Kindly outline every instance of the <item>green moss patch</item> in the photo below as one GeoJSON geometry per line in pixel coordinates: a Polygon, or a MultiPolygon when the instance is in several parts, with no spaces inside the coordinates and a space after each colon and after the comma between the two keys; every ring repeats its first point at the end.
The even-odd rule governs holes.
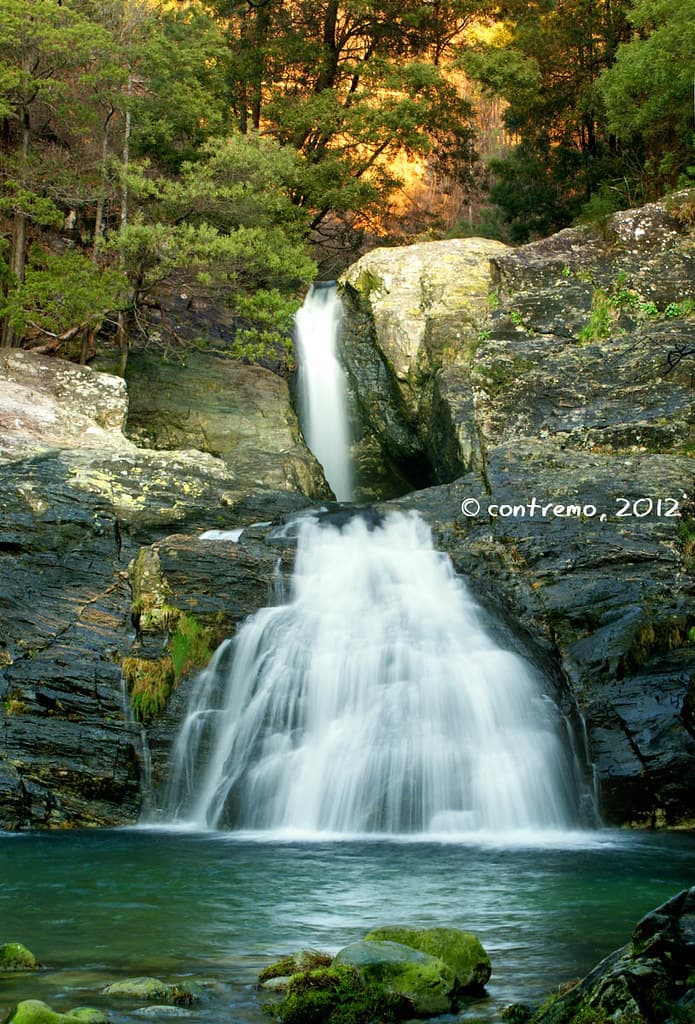
{"type": "Polygon", "coordinates": [[[474,934],[459,929],[447,928],[418,929],[398,926],[376,928],[365,937],[365,941],[386,941],[399,943],[437,958],[453,970],[456,976],[456,992],[462,992],[479,990],[488,982],[491,972],[490,960],[483,946],[474,934]]]}
{"type": "Polygon", "coordinates": [[[195,1000],[195,994],[188,986],[181,984],[171,984],[154,977],[138,977],[112,983],[103,990],[104,994],[113,997],[156,1001],[179,1006],[190,1006],[195,1000]]]}
{"type": "Polygon", "coordinates": [[[413,1005],[402,995],[393,993],[374,983],[365,982],[354,967],[342,965],[320,968],[294,975],[290,981],[286,998],[281,1003],[265,1008],[284,1024],[370,1024],[375,1021],[390,1022],[412,1015],[413,1005]]]}
{"type": "Polygon", "coordinates": [[[174,686],[178,685],[181,678],[193,669],[204,667],[212,657],[213,651],[210,643],[211,637],[211,632],[208,628],[201,626],[195,618],[188,614],[180,612],[170,639],[170,648],[174,674],[174,686]]]}
{"type": "Polygon", "coordinates": [[[440,959],[424,952],[392,941],[363,941],[353,943],[341,950],[334,959],[334,965],[347,965],[357,969],[363,982],[377,985],[387,991],[405,996],[411,1002],[416,1015],[429,1016],[450,1012],[455,1008],[456,977],[453,970],[440,959]]]}
{"type": "Polygon", "coordinates": [[[312,949],[306,949],[285,957],[266,967],[259,974],[258,981],[259,985],[268,980],[279,977],[286,977],[308,971],[330,966],[332,959],[331,955],[312,949]]]}
{"type": "Polygon", "coordinates": [[[125,678],[134,716],[139,721],[146,724],[162,712],[174,687],[175,675],[171,657],[166,656],[158,660],[153,660],[134,657],[124,658],[120,664],[125,678]]]}
{"type": "Polygon", "coordinates": [[[6,943],[0,946],[0,972],[12,972],[29,971],[37,969],[40,965],[33,953],[22,944],[17,942],[6,943]]]}
{"type": "Polygon", "coordinates": [[[46,1003],[39,1000],[24,1000],[17,1004],[7,1019],[7,1024],[109,1024],[109,1019],[103,1011],[87,1007],[79,1008],[63,1013],[54,1012],[46,1003]]]}

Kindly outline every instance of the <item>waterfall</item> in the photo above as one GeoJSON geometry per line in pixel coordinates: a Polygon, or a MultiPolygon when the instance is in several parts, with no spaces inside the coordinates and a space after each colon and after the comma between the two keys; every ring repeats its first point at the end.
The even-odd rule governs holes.
{"type": "Polygon", "coordinates": [[[226,643],[199,679],[175,750],[171,802],[181,818],[202,826],[305,834],[422,833],[474,833],[567,828],[576,822],[579,783],[561,739],[559,715],[534,667],[516,653],[499,647],[483,626],[481,612],[445,554],[435,551],[428,526],[415,514],[393,513],[376,521],[356,513],[341,527],[311,515],[301,523],[291,590],[284,604],[263,609],[245,621],[234,640],[226,643]]]}
{"type": "Polygon", "coordinates": [[[322,285],[312,288],[296,317],[295,337],[298,360],[299,420],[306,443],[323,467],[326,479],[338,501],[351,501],[353,497],[353,483],[349,449],[350,441],[344,372],[337,358],[337,338],[340,319],[340,301],[335,286],[322,285]]]}

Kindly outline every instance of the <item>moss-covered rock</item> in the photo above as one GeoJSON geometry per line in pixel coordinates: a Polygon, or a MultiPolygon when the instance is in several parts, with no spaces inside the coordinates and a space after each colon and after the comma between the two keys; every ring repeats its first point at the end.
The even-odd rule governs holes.
{"type": "Polygon", "coordinates": [[[680,893],[647,915],[636,925],[630,942],[604,959],[584,978],[564,992],[547,1000],[534,1014],[531,1024],[610,1024],[617,1021],[623,1024],[660,1024],[692,1021],[695,1002],[695,887],[680,893]]]}
{"type": "Polygon", "coordinates": [[[261,970],[258,979],[259,986],[272,979],[291,976],[300,973],[330,966],[333,958],[328,954],[312,949],[302,949],[292,955],[284,957],[261,970]]]}
{"type": "Polygon", "coordinates": [[[395,942],[437,957],[453,970],[456,976],[456,992],[463,992],[479,990],[488,982],[491,972],[491,966],[489,958],[481,943],[474,934],[459,929],[442,927],[427,929],[418,929],[402,926],[386,926],[374,930],[365,937],[365,941],[395,942]]]}
{"type": "Polygon", "coordinates": [[[172,984],[153,977],[137,977],[116,982],[109,985],[103,990],[104,994],[113,997],[150,1000],[155,1000],[176,1005],[190,1005],[195,1001],[196,996],[189,986],[184,984],[172,984]]]}
{"type": "Polygon", "coordinates": [[[44,1002],[30,999],[22,1001],[13,1009],[7,1019],[7,1024],[109,1024],[109,1018],[103,1011],[87,1007],[77,1008],[66,1013],[61,1013],[54,1011],[44,1002]]]}
{"type": "Polygon", "coordinates": [[[440,959],[429,954],[399,943],[390,941],[361,941],[350,944],[337,954],[333,962],[334,966],[347,965],[356,968],[364,982],[381,986],[387,991],[405,996],[412,1003],[414,1015],[428,1016],[449,1012],[455,1008],[457,983],[454,971],[440,959]]]}
{"type": "Polygon", "coordinates": [[[148,724],[164,710],[171,694],[185,676],[206,666],[223,635],[214,625],[201,623],[192,613],[179,608],[173,603],[170,586],[163,575],[156,546],[141,549],[129,568],[129,575],[133,597],[132,617],[137,626],[140,641],[134,649],[149,654],[147,641],[153,641],[158,657],[129,656],[121,660],[121,666],[127,685],[134,716],[138,721],[148,724]],[[166,652],[160,655],[161,637],[165,638],[166,652]]]}
{"type": "MultiPolygon", "coordinates": [[[[109,1024],[109,1016],[102,1010],[90,1007],[79,1007],[70,1011],[66,1016],[71,1021],[80,1022],[80,1024],[109,1024]]],[[[65,1024],[69,1024],[66,1020],[65,1024]]]]}
{"type": "Polygon", "coordinates": [[[0,972],[28,971],[37,969],[40,965],[33,953],[22,944],[17,942],[0,945],[0,972]]]}
{"type": "Polygon", "coordinates": [[[356,968],[348,965],[334,965],[296,974],[290,979],[287,996],[281,1003],[267,1007],[268,1011],[276,1015],[283,1024],[369,1024],[377,1019],[385,1024],[412,1015],[413,1009],[411,1001],[399,993],[394,993],[377,983],[364,979],[356,968]]]}

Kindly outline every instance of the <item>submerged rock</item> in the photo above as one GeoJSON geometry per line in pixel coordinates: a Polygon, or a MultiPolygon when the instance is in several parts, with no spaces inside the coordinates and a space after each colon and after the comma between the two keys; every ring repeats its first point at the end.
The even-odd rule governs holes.
{"type": "Polygon", "coordinates": [[[198,998],[187,984],[171,984],[154,977],[138,977],[112,983],[103,989],[103,994],[112,997],[157,1000],[177,1005],[189,1006],[198,998]]]}
{"type": "Polygon", "coordinates": [[[153,1005],[155,1006],[142,1007],[132,1011],[134,1016],[156,1019],[160,1017],[167,1018],[184,1018],[193,1016],[193,1012],[182,1007],[167,1005],[153,1005]]]}
{"type": "Polygon", "coordinates": [[[425,929],[419,929],[402,926],[387,926],[375,929],[365,936],[365,941],[386,941],[398,943],[426,953],[438,958],[454,971],[456,976],[456,992],[460,993],[481,990],[490,978],[491,967],[489,958],[481,943],[474,934],[457,929],[444,927],[425,929]]]}
{"type": "Polygon", "coordinates": [[[387,991],[404,996],[410,1001],[415,1015],[426,1016],[450,1012],[455,1006],[456,978],[453,970],[439,958],[397,942],[387,941],[359,941],[345,947],[334,957],[333,966],[346,965],[354,967],[365,982],[380,985],[387,991]]]}
{"type": "Polygon", "coordinates": [[[35,970],[41,966],[32,952],[21,943],[7,943],[0,946],[0,972],[18,972],[35,970]]]}

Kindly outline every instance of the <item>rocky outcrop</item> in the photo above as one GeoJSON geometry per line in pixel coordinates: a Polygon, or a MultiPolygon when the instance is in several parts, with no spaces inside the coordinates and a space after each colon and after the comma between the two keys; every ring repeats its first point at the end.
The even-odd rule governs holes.
{"type": "MultiPolygon", "coordinates": [[[[372,253],[346,275],[345,353],[363,433],[356,450],[367,480],[361,492],[389,498],[411,486],[442,482],[380,506],[418,509],[482,599],[509,621],[556,678],[565,711],[582,713],[605,821],[671,825],[695,820],[695,651],[692,355],[695,327],[692,311],[692,230],[681,225],[676,207],[658,206],[615,216],[610,244],[578,228],[516,250],[478,239],[372,253]]],[[[0,828],[126,823],[136,819],[141,808],[143,726],[152,745],[152,790],[162,792],[170,747],[193,675],[242,618],[271,599],[276,574],[292,566],[292,540],[279,525],[313,500],[297,489],[323,493],[287,411],[285,387],[239,370],[240,402],[228,432],[224,424],[233,374],[225,368],[204,384],[164,375],[134,402],[129,429],[154,447],[140,448],[124,432],[128,397],[122,380],[41,356],[11,351],[0,354],[0,574],[0,828]],[[156,391],[161,417],[147,421],[147,402],[156,391]],[[267,416],[256,404],[256,383],[273,406],[267,416]],[[194,443],[209,450],[169,450],[194,443]]]]}
{"type": "Polygon", "coordinates": [[[127,371],[129,406],[126,433],[141,446],[157,449],[195,449],[219,457],[247,487],[294,491],[319,499],[331,496],[321,468],[302,440],[285,379],[260,366],[248,366],[220,355],[188,351],[184,361],[164,361],[159,354],[142,351],[131,354],[127,371]]]}
{"type": "Polygon", "coordinates": [[[466,428],[464,388],[469,376],[465,356],[487,319],[488,292],[492,284],[490,258],[509,251],[504,244],[488,239],[456,239],[376,250],[365,255],[344,274],[340,282],[346,310],[341,341],[355,416],[354,433],[359,496],[367,498],[390,496],[373,467],[381,461],[394,475],[391,494],[451,478],[480,462],[477,436],[466,428]]]}
{"type": "Polygon", "coordinates": [[[0,829],[122,823],[137,821],[141,802],[141,731],[132,716],[123,678],[123,662],[130,654],[134,630],[128,566],[143,546],[181,530],[188,533],[271,518],[306,504],[310,499],[288,491],[276,492],[250,486],[217,457],[194,451],[142,450],[122,434],[128,400],[122,380],[53,359],[11,350],[0,355],[0,445],[0,571],[3,583],[0,601],[0,829]]]}
{"type": "MultiPolygon", "coordinates": [[[[489,294],[473,276],[474,307],[462,300],[463,272],[441,260],[439,286],[450,297],[446,305],[431,305],[420,333],[412,322],[413,296],[428,292],[429,272],[417,245],[408,267],[408,251],[380,251],[372,277],[359,263],[346,274],[346,291],[362,289],[356,323],[371,332],[393,380],[401,382],[403,405],[416,416],[418,437],[427,438],[433,477],[457,482],[399,499],[396,506],[418,508],[433,526],[438,541],[491,605],[516,620],[561,668],[569,707],[573,702],[583,715],[606,820],[651,824],[695,820],[695,801],[687,780],[695,769],[693,559],[695,552],[693,354],[695,347],[693,232],[678,216],[679,196],[672,201],[614,215],[607,240],[576,228],[519,249],[489,251],[489,294]],[[385,288],[404,276],[411,300],[392,305],[385,288]],[[414,373],[425,365],[434,375],[421,377],[421,393],[414,373]],[[435,337],[440,364],[427,359],[435,337]]],[[[446,251],[431,244],[431,260],[446,251]]]]}
{"type": "Polygon", "coordinates": [[[630,943],[616,951],[597,965],[591,973],[564,993],[549,1000],[532,1016],[533,1024],[567,1024],[579,1020],[631,1022],[629,1024],[659,1024],[666,1021],[691,1021],[695,1002],[695,888],[682,892],[643,918],[634,929],[630,943]]]}

